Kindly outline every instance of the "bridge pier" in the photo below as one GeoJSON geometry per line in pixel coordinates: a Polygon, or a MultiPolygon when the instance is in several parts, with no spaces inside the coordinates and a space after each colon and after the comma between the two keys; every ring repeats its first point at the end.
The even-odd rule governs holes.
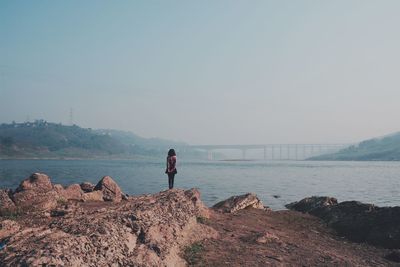
{"type": "Polygon", "coordinates": [[[207,157],[209,161],[212,161],[213,159],[213,154],[212,150],[207,150],[207,157]]]}
{"type": "Polygon", "coordinates": [[[267,160],[267,148],[268,147],[264,146],[264,161],[267,160]]]}
{"type": "Polygon", "coordinates": [[[287,159],[290,160],[290,145],[287,145],[287,159]]]}
{"type": "Polygon", "coordinates": [[[273,144],[271,147],[271,159],[274,160],[275,158],[275,147],[273,144]]]}

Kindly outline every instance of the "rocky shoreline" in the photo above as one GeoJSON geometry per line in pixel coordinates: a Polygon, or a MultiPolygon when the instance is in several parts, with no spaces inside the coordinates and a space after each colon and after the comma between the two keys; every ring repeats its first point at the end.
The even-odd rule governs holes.
{"type": "Polygon", "coordinates": [[[346,201],[338,203],[337,199],[330,197],[311,197],[286,205],[287,208],[301,212],[305,212],[320,218],[330,227],[336,230],[340,234],[355,242],[365,242],[382,247],[396,249],[400,249],[400,207],[378,207],[371,204],[367,204],[356,201],[346,201]]]}
{"type": "Polygon", "coordinates": [[[16,190],[0,189],[0,266],[210,266],[284,266],[313,265],[336,266],[340,265],[363,266],[395,266],[400,260],[400,207],[382,208],[353,201],[338,203],[336,199],[327,197],[311,197],[288,205],[289,211],[271,211],[253,193],[232,197],[209,208],[202,203],[199,190],[193,189],[187,190],[175,189],[149,195],[127,196],[110,176],[103,177],[96,185],[86,182],[65,187],[58,184],[53,184],[47,175],[36,173],[22,181],[16,190]]]}

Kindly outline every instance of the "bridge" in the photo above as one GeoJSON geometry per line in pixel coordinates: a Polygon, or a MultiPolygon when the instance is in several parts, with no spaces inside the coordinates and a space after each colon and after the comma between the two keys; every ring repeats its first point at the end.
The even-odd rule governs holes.
{"type": "Polygon", "coordinates": [[[189,148],[196,149],[206,151],[208,156],[208,160],[213,160],[215,153],[225,150],[238,150],[242,152],[242,160],[246,160],[246,155],[248,150],[261,150],[263,153],[263,160],[304,160],[311,157],[338,152],[340,150],[350,146],[351,144],[252,144],[250,145],[190,145],[189,148]]]}

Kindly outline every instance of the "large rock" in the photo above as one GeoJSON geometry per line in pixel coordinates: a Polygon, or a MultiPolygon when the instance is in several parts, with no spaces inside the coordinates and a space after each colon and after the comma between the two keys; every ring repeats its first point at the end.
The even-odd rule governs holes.
{"type": "Polygon", "coordinates": [[[59,197],[59,200],[63,201],[72,200],[82,200],[84,192],[82,190],[79,184],[73,184],[67,187],[66,188],[59,184],[55,184],[54,186],[54,190],[58,193],[59,197]]]}
{"type": "Polygon", "coordinates": [[[95,186],[95,185],[89,182],[84,182],[80,184],[81,189],[86,193],[91,192],[94,190],[95,186]]]}
{"type": "Polygon", "coordinates": [[[57,202],[60,196],[51,183],[50,179],[47,175],[38,173],[34,173],[28,178],[23,181],[16,190],[16,192],[11,196],[16,206],[23,208],[21,209],[40,210],[46,210],[51,209],[57,206],[57,202]]]}
{"type": "Polygon", "coordinates": [[[101,191],[95,191],[91,192],[85,193],[82,195],[82,201],[86,202],[89,201],[104,201],[103,198],[103,192],[101,191]]]}
{"type": "Polygon", "coordinates": [[[46,192],[53,189],[53,186],[50,180],[50,177],[45,174],[38,173],[34,173],[28,178],[21,182],[21,183],[18,188],[17,186],[16,192],[20,192],[30,190],[34,190],[40,192],[46,192]]]}
{"type": "Polygon", "coordinates": [[[378,207],[371,204],[366,204],[355,201],[348,201],[337,203],[335,198],[323,197],[320,198],[314,197],[310,199],[304,199],[299,202],[289,204],[287,207],[291,209],[309,213],[320,218],[333,228],[340,234],[345,236],[351,240],[358,242],[367,242],[371,244],[382,246],[388,248],[400,248],[400,207],[378,207]],[[308,203],[308,205],[303,204],[308,203]]]}
{"type": "MultiPolygon", "coordinates": [[[[197,222],[197,217],[205,215],[201,211],[206,208],[199,197],[198,191],[173,189],[156,194],[129,198],[129,200],[118,203],[94,202],[90,203],[74,202],[78,206],[63,216],[49,217],[48,221],[26,219],[20,231],[16,232],[8,230],[0,233],[7,241],[6,247],[0,251],[0,265],[9,266],[47,266],[51,265],[60,266],[185,266],[186,262],[180,256],[183,248],[202,239],[216,237],[216,232],[208,226],[197,222]]],[[[15,225],[8,228],[15,229],[15,225]]]]}
{"type": "Polygon", "coordinates": [[[338,204],[337,200],[336,198],[328,197],[322,197],[315,196],[311,197],[305,198],[300,201],[291,203],[286,205],[286,208],[302,212],[315,213],[321,208],[338,204]]]}
{"type": "Polygon", "coordinates": [[[60,198],[56,191],[52,190],[47,192],[36,192],[32,190],[31,190],[21,192],[13,194],[13,198],[17,207],[21,208],[23,210],[37,211],[46,210],[52,209],[56,207],[60,198]]]}
{"type": "Polygon", "coordinates": [[[251,208],[262,209],[266,209],[261,201],[257,196],[256,194],[252,193],[248,193],[243,195],[237,196],[233,196],[229,198],[214,205],[213,208],[218,211],[228,213],[233,213],[239,210],[251,207],[251,208]]]}
{"type": "Polygon", "coordinates": [[[123,194],[120,188],[114,180],[109,176],[104,176],[98,183],[95,187],[94,190],[95,191],[97,190],[102,191],[104,201],[120,202],[122,200],[122,196],[123,194]]]}
{"type": "Polygon", "coordinates": [[[73,184],[65,188],[64,197],[69,200],[81,200],[84,193],[79,184],[73,184]]]}
{"type": "Polygon", "coordinates": [[[59,184],[55,184],[54,183],[53,188],[57,193],[61,194],[63,193],[65,189],[63,185],[59,184]]]}
{"type": "Polygon", "coordinates": [[[127,200],[126,195],[122,193],[120,187],[115,183],[111,177],[106,176],[101,179],[96,186],[90,183],[75,184],[65,187],[59,184],[52,184],[49,176],[39,173],[35,173],[20,183],[14,194],[9,190],[0,190],[0,209],[6,209],[16,207],[20,208],[23,210],[37,211],[50,210],[55,208],[60,204],[65,204],[68,200],[89,201],[109,201],[119,203],[122,199],[127,200]]]}
{"type": "Polygon", "coordinates": [[[7,189],[0,189],[0,211],[3,210],[10,210],[15,208],[15,204],[14,203],[10,197],[12,194],[11,190],[7,189]]]}

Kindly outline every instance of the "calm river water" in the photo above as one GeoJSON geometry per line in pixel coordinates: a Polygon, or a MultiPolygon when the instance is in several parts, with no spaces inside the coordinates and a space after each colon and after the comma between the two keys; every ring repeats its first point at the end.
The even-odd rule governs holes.
{"type": "MultiPolygon", "coordinates": [[[[400,206],[400,162],[325,162],[303,161],[284,161],[212,162],[181,162],[178,167],[178,174],[175,179],[175,187],[184,188],[190,188],[195,187],[200,189],[203,201],[210,206],[230,196],[254,191],[266,204],[275,210],[284,209],[285,204],[313,195],[324,195],[336,197],[339,201],[350,200],[357,200],[383,206],[400,206]]],[[[0,160],[0,189],[5,187],[15,189],[22,180],[34,172],[42,172],[49,175],[54,183],[60,183],[65,185],[87,181],[95,183],[102,177],[106,175],[112,176],[125,192],[131,195],[158,192],[167,188],[167,178],[164,173],[165,167],[164,161],[130,160],[122,161],[84,160],[0,160]]]]}

